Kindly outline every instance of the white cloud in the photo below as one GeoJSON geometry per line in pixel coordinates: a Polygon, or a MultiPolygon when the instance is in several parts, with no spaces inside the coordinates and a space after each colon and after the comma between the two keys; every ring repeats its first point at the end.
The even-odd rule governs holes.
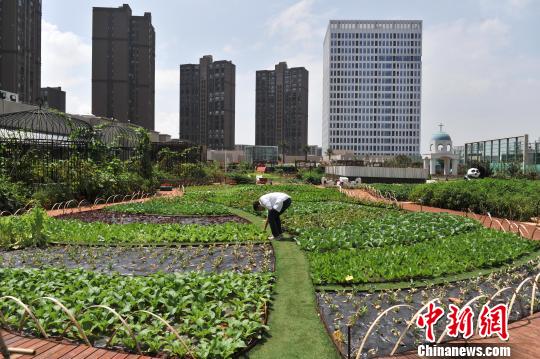
{"type": "Polygon", "coordinates": [[[423,118],[423,136],[422,147],[426,149],[431,134],[437,130],[436,123],[444,122],[447,130],[452,136],[457,146],[467,141],[516,135],[528,133],[533,136],[540,132],[540,110],[533,105],[540,91],[540,59],[510,52],[511,34],[511,27],[497,18],[478,21],[467,21],[463,19],[430,27],[424,28],[423,57],[423,118]]]}
{"type": "Polygon", "coordinates": [[[178,138],[179,134],[179,115],[178,111],[166,112],[168,111],[155,111],[155,130],[159,132],[164,134],[168,134],[172,136],[172,138],[178,138]]]}
{"type": "Polygon", "coordinates": [[[268,36],[280,39],[279,45],[285,47],[294,47],[299,45],[303,48],[307,48],[320,47],[322,42],[321,38],[324,34],[328,17],[327,13],[319,14],[314,10],[314,0],[301,0],[287,8],[268,20],[268,36]]]}
{"type": "Polygon", "coordinates": [[[514,8],[521,9],[525,8],[527,6],[531,3],[531,0],[508,0],[509,5],[514,8]]]}
{"type": "Polygon", "coordinates": [[[66,91],[66,99],[67,111],[77,113],[90,113],[91,107],[91,99],[90,95],[91,85],[91,58],[92,54],[91,45],[84,43],[82,39],[74,33],[62,31],[55,25],[42,20],[42,78],[41,82],[43,87],[50,86],[62,86],[62,89],[66,91]]]}
{"type": "Polygon", "coordinates": [[[308,144],[321,144],[322,110],[321,104],[322,96],[322,44],[328,21],[332,13],[315,11],[313,0],[301,0],[286,8],[267,21],[268,30],[267,35],[270,43],[275,43],[273,50],[273,58],[267,60],[266,67],[270,69],[279,61],[286,61],[289,67],[305,67],[309,72],[309,85],[308,144]]]}
{"type": "MultiPolygon", "coordinates": [[[[91,113],[91,77],[92,45],[84,42],[82,38],[73,33],[60,30],[56,25],[43,20],[42,25],[42,86],[61,86],[66,92],[66,110],[71,113],[86,114],[91,113]]],[[[157,68],[155,80],[156,90],[156,111],[155,115],[156,129],[161,132],[170,134],[174,137],[178,137],[178,114],[179,92],[178,86],[179,72],[178,68],[170,69],[157,68]]]]}
{"type": "Polygon", "coordinates": [[[309,40],[313,37],[314,17],[312,10],[313,0],[302,0],[287,8],[269,21],[269,31],[271,35],[283,34],[293,41],[309,40]]]}
{"type": "Polygon", "coordinates": [[[495,13],[511,17],[512,18],[518,18],[525,14],[529,7],[533,2],[532,0],[479,0],[479,4],[481,9],[487,14],[491,14],[495,13]]]}
{"type": "Polygon", "coordinates": [[[235,49],[232,44],[227,44],[223,47],[222,51],[227,54],[231,54],[235,52],[235,49]]]}

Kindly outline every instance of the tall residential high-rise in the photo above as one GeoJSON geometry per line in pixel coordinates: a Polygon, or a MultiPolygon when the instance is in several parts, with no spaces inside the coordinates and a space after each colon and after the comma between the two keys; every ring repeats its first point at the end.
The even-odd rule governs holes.
{"type": "Polygon", "coordinates": [[[133,16],[130,6],[126,4],[117,8],[93,7],[92,70],[92,111],[94,115],[107,117],[116,119],[122,122],[129,122],[153,131],[155,123],[154,116],[155,92],[155,33],[150,13],[145,12],[143,16],[133,16]]]}
{"type": "Polygon", "coordinates": [[[41,89],[41,98],[45,107],[52,108],[64,112],[66,111],[66,93],[59,87],[46,87],[41,89]]]}
{"type": "Polygon", "coordinates": [[[197,144],[205,146],[210,149],[220,150],[225,149],[233,149],[235,144],[235,65],[230,61],[213,61],[211,54],[201,57],[199,64],[180,64],[180,122],[179,135],[181,139],[188,140],[197,144]]]}
{"type": "Polygon", "coordinates": [[[40,95],[41,79],[41,0],[0,0],[0,90],[6,91],[18,94],[19,101],[32,104],[36,104],[40,95]]]}
{"type": "Polygon", "coordinates": [[[344,21],[330,20],[324,42],[323,89],[323,153],[328,149],[352,151],[359,156],[370,156],[382,158],[398,155],[417,156],[420,151],[422,44],[422,21],[355,21],[344,21]]]}
{"type": "Polygon", "coordinates": [[[308,120],[308,71],[303,67],[288,68],[286,62],[281,62],[275,66],[275,70],[262,70],[256,72],[256,121],[255,144],[265,146],[284,146],[286,154],[295,155],[303,155],[303,149],[307,144],[308,120]]]}

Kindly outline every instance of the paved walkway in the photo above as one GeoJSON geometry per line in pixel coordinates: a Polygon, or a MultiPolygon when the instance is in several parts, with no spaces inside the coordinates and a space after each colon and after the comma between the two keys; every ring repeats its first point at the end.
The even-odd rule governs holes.
{"type": "Polygon", "coordinates": [[[15,347],[19,348],[32,349],[36,350],[36,355],[31,355],[11,354],[11,359],[27,358],[40,359],[152,359],[152,357],[133,354],[129,354],[86,346],[87,345],[78,345],[66,342],[24,337],[4,331],[1,332],[5,342],[8,347],[15,347]]]}
{"type": "MultiPolygon", "coordinates": [[[[480,222],[487,228],[491,228],[508,232],[508,231],[518,233],[522,236],[529,239],[540,240],[540,226],[534,223],[509,220],[503,218],[491,217],[484,215],[434,207],[424,206],[411,202],[398,202],[399,206],[404,210],[419,212],[419,211],[437,213],[447,213],[476,219],[480,222]]],[[[343,192],[349,196],[369,201],[391,203],[389,200],[377,197],[365,190],[361,189],[344,189],[343,192]]]]}

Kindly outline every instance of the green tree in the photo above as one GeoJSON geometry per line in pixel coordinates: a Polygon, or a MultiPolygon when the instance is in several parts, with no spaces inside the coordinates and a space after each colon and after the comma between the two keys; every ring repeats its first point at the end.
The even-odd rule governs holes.
{"type": "Polygon", "coordinates": [[[281,142],[280,141],[279,146],[281,150],[282,154],[281,160],[282,158],[282,164],[285,164],[285,152],[287,148],[288,150],[288,145],[285,141],[281,142]]]}
{"type": "Polygon", "coordinates": [[[153,174],[153,168],[151,158],[151,144],[149,135],[147,130],[143,128],[139,127],[135,129],[138,139],[136,150],[137,157],[140,175],[146,179],[151,179],[153,174]]]}
{"type": "Polygon", "coordinates": [[[331,162],[332,158],[331,160],[331,156],[332,156],[334,152],[333,149],[329,147],[326,151],[327,152],[325,152],[328,157],[330,162],[331,162]]]}
{"type": "Polygon", "coordinates": [[[304,145],[302,148],[302,150],[305,156],[305,160],[307,163],[308,159],[308,154],[310,150],[310,146],[308,145],[304,145]]]}

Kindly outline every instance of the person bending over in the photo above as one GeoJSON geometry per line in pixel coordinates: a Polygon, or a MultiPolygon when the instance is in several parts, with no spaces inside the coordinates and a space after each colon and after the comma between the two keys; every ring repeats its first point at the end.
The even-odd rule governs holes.
{"type": "Polygon", "coordinates": [[[270,193],[261,196],[258,200],[253,203],[253,208],[257,213],[267,208],[268,214],[265,226],[265,231],[269,223],[272,233],[272,237],[268,238],[278,240],[282,239],[283,232],[281,226],[280,215],[291,205],[292,201],[290,196],[284,193],[278,192],[270,193]]]}

